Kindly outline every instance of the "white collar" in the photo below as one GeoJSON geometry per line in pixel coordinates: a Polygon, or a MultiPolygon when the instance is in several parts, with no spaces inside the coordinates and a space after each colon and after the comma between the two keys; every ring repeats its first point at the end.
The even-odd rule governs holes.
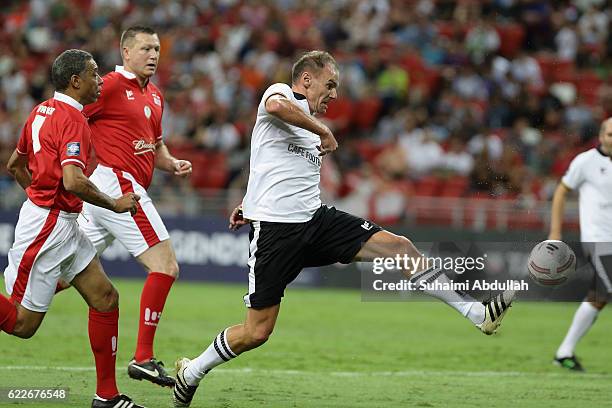
{"type": "Polygon", "coordinates": [[[75,108],[80,111],[84,110],[83,109],[83,105],[81,104],[73,98],[63,93],[56,91],[55,91],[53,99],[63,102],[75,108]]]}
{"type": "Polygon", "coordinates": [[[124,69],[124,66],[116,65],[115,68],[115,72],[118,72],[128,79],[135,79],[136,77],[136,75],[124,69]]]}

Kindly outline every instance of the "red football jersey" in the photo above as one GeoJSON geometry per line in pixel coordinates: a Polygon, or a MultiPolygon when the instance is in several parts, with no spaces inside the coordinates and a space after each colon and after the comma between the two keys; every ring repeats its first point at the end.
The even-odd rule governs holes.
{"type": "Polygon", "coordinates": [[[25,190],[29,198],[35,205],[71,212],[80,212],[82,207],[82,200],[64,189],[62,167],[66,165],[76,165],[85,170],[89,151],[91,134],[86,119],[81,111],[83,106],[72,98],[64,94],[56,92],[53,98],[42,103],[33,110],[22,130],[16,150],[19,154],[28,156],[28,167],[32,175],[32,184],[25,190]]]}
{"type": "Polygon", "coordinates": [[[146,189],[150,184],[153,175],[156,143],[162,139],[162,128],[163,98],[158,88],[149,81],[145,88],[140,87],[134,75],[117,66],[115,71],[104,76],[101,95],[98,101],[85,107],[84,112],[88,118],[92,134],[92,141],[98,161],[102,165],[130,173],[140,185],[146,189]]]}

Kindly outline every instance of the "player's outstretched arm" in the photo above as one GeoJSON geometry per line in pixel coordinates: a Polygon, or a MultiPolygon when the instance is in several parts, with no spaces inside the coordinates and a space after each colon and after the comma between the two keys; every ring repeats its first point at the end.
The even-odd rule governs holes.
{"type": "Polygon", "coordinates": [[[128,193],[117,199],[114,199],[103,193],[85,176],[82,170],[79,166],[67,164],[63,168],[63,182],[65,189],[85,201],[94,205],[108,209],[118,213],[129,212],[133,215],[137,210],[137,201],[141,198],[136,194],[132,193],[128,193]]]}
{"type": "Polygon", "coordinates": [[[548,239],[561,240],[562,236],[562,226],[566,196],[570,189],[564,184],[560,182],[557,187],[554,194],[552,202],[550,231],[549,234],[548,239]]]}
{"type": "Polygon", "coordinates": [[[173,173],[175,175],[183,177],[189,176],[192,172],[192,164],[190,161],[186,160],[177,159],[171,155],[166,145],[161,141],[156,144],[155,167],[161,170],[173,173]]]}
{"type": "Polygon", "coordinates": [[[322,122],[313,116],[306,113],[298,106],[281,94],[273,94],[265,102],[266,111],[286,123],[307,130],[320,136],[321,140],[321,144],[318,148],[322,155],[332,152],[338,148],[338,144],[331,130],[322,122]]]}
{"type": "Polygon", "coordinates": [[[32,180],[31,175],[27,168],[28,158],[26,155],[21,155],[15,150],[12,154],[7,164],[7,169],[9,172],[16,180],[24,190],[30,185],[32,180]]]}

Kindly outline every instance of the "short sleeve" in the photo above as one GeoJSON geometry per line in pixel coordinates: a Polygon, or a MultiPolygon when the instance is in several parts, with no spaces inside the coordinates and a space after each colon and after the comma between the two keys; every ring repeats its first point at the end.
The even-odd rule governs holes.
{"type": "Polygon", "coordinates": [[[86,124],[73,122],[67,125],[64,130],[59,148],[60,150],[60,162],[62,167],[69,164],[78,166],[85,170],[86,168],[91,136],[90,129],[86,124]]]}
{"type": "Polygon", "coordinates": [[[16,150],[18,154],[23,155],[28,155],[28,134],[27,129],[28,125],[27,123],[23,126],[17,145],[16,150]]]}
{"type": "Polygon", "coordinates": [[[275,94],[280,94],[284,96],[288,99],[292,99],[293,92],[290,87],[286,84],[282,83],[277,83],[272,85],[265,91],[261,101],[262,107],[266,108],[265,107],[265,103],[269,97],[275,94]]]}
{"type": "Polygon", "coordinates": [[[584,173],[584,167],[587,162],[587,158],[586,154],[582,153],[572,160],[567,171],[561,180],[564,185],[573,190],[577,189],[583,183],[585,178],[584,173]]]}

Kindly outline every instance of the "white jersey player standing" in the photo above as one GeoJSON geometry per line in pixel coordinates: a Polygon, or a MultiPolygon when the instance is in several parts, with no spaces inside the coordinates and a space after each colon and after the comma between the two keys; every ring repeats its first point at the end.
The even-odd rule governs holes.
{"type": "Polygon", "coordinates": [[[553,199],[549,239],[561,240],[563,213],[567,193],[571,190],[577,190],[579,194],[579,212],[581,240],[594,270],[593,284],[585,299],[578,308],[566,336],[556,353],[554,362],[562,367],[576,371],[584,370],[574,353],[575,348],[580,339],[586,334],[595,321],[599,313],[605,306],[612,290],[611,278],[612,274],[612,117],[602,123],[599,135],[600,145],[580,154],[574,158],[556,190],[553,199]]]}

